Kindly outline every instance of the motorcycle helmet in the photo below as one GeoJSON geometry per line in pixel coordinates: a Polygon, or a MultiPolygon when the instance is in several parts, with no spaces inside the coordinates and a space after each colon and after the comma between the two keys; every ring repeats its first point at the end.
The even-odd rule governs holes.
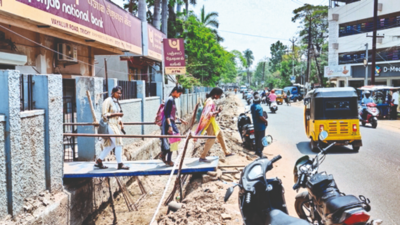
{"type": "Polygon", "coordinates": [[[275,90],[271,90],[271,93],[275,93],[275,90]]]}
{"type": "Polygon", "coordinates": [[[261,99],[258,93],[254,95],[253,103],[260,103],[261,101],[261,99]]]}
{"type": "Polygon", "coordinates": [[[364,94],[366,98],[369,98],[371,94],[370,91],[364,91],[364,94]]]}

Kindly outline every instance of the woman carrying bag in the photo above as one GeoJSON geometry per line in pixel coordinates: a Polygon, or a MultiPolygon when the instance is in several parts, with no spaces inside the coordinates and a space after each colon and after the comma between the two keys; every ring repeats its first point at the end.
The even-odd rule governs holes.
{"type": "MultiPolygon", "coordinates": [[[[118,100],[122,95],[122,87],[117,86],[112,89],[112,96],[107,98],[103,103],[102,108],[102,120],[108,124],[108,134],[122,135],[123,125],[122,120],[123,114],[122,109],[118,101],[118,100]]],[[[96,161],[95,167],[98,167],[100,169],[107,169],[108,167],[103,165],[103,162],[106,156],[115,148],[115,154],[118,164],[118,170],[122,169],[129,170],[129,167],[125,166],[122,162],[122,154],[123,148],[122,138],[117,138],[114,137],[110,138],[103,138],[103,145],[102,143],[103,150],[99,157],[96,161]]]]}

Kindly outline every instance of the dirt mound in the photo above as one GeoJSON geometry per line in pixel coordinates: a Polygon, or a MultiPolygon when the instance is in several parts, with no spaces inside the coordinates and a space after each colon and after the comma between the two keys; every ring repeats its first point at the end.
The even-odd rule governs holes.
{"type": "Polygon", "coordinates": [[[190,225],[225,224],[221,214],[225,213],[226,209],[222,205],[223,201],[220,195],[217,191],[215,185],[211,185],[207,188],[203,189],[201,184],[201,180],[197,180],[191,183],[191,187],[197,189],[193,190],[182,202],[184,206],[176,212],[172,212],[167,215],[161,215],[158,220],[158,225],[190,225]]]}

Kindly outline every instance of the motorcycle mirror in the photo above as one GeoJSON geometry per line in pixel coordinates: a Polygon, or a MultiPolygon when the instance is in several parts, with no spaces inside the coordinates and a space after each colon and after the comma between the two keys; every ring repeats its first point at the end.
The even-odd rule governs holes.
{"type": "Polygon", "coordinates": [[[319,140],[323,141],[324,140],[328,137],[328,132],[324,131],[322,131],[319,136],[319,140]]]}
{"type": "Polygon", "coordinates": [[[229,187],[226,192],[224,199],[224,202],[227,202],[230,197],[234,191],[234,187],[236,186],[231,186],[233,187],[229,187]]]}

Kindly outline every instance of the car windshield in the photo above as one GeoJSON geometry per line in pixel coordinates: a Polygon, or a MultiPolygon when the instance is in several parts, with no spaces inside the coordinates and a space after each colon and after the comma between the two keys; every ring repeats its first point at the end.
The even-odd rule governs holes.
{"type": "Polygon", "coordinates": [[[281,95],[282,94],[282,90],[276,90],[275,93],[277,95],[281,95]]]}

